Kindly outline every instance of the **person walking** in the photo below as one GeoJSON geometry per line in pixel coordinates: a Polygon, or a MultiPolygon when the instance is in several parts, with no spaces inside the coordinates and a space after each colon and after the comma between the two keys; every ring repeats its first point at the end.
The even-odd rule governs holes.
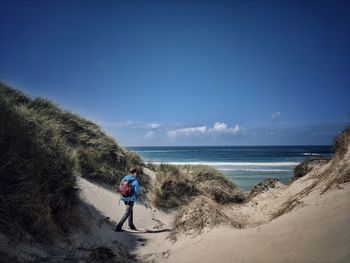
{"type": "Polygon", "coordinates": [[[122,230],[123,232],[122,227],[126,220],[128,219],[128,221],[129,229],[133,230],[137,230],[133,222],[133,210],[134,204],[138,199],[139,194],[140,196],[140,186],[138,181],[136,177],[137,177],[137,171],[135,167],[130,170],[130,174],[125,176],[121,181],[119,188],[119,190],[122,196],[121,199],[124,203],[126,205],[126,209],[124,214],[123,216],[118,223],[115,229],[116,232],[121,232],[122,230]]]}

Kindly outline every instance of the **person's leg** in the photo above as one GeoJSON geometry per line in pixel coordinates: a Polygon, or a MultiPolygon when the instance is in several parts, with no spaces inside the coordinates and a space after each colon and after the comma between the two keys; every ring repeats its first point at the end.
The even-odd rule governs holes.
{"type": "Polygon", "coordinates": [[[130,216],[130,213],[132,210],[133,203],[132,205],[129,204],[134,202],[124,202],[126,206],[126,208],[125,212],[123,216],[120,220],[116,227],[116,230],[120,230],[122,227],[127,218],[130,216]]]}
{"type": "Polygon", "coordinates": [[[129,228],[134,229],[135,227],[133,221],[133,210],[134,202],[130,202],[130,208],[131,206],[130,213],[128,218],[128,222],[129,228]]]}

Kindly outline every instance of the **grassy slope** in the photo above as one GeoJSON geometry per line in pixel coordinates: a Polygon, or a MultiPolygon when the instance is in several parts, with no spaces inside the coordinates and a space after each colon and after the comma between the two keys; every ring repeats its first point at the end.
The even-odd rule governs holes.
{"type": "Polygon", "coordinates": [[[142,161],[140,157],[134,153],[126,150],[115,142],[114,139],[108,136],[102,131],[98,125],[76,114],[63,110],[58,106],[46,99],[40,98],[31,99],[22,93],[11,88],[2,83],[0,83],[0,90],[2,97],[8,101],[12,107],[25,109],[30,117],[32,116],[45,125],[55,129],[58,133],[60,140],[73,150],[73,154],[77,162],[76,170],[81,176],[92,179],[101,180],[108,183],[123,176],[131,166],[138,166],[142,165],[142,161]]]}
{"type": "Polygon", "coordinates": [[[41,98],[33,99],[1,82],[0,85],[0,153],[1,157],[0,164],[0,231],[17,238],[23,237],[27,232],[39,240],[53,240],[60,233],[69,231],[69,226],[78,221],[78,216],[74,216],[76,204],[78,200],[78,192],[76,186],[76,176],[80,175],[87,178],[108,183],[117,182],[128,170],[132,166],[143,166],[142,161],[139,156],[126,150],[120,146],[110,137],[103,133],[97,125],[77,115],[63,110],[48,100],[41,98]]]}
{"type": "Polygon", "coordinates": [[[14,237],[20,237],[28,233],[40,239],[52,239],[61,231],[66,232],[73,219],[72,215],[77,199],[74,171],[75,163],[71,150],[66,144],[61,142],[57,129],[46,125],[25,106],[15,106],[1,91],[0,102],[0,154],[1,158],[0,163],[0,230],[14,237]]]}

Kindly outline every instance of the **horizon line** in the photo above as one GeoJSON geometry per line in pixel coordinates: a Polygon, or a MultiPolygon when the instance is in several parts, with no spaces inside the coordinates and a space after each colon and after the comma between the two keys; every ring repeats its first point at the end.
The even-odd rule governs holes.
{"type": "Polygon", "coordinates": [[[305,145],[299,144],[297,145],[156,145],[138,146],[123,146],[128,148],[133,147],[264,147],[269,146],[280,147],[284,147],[288,146],[289,147],[308,146],[335,146],[331,144],[313,144],[305,145]]]}

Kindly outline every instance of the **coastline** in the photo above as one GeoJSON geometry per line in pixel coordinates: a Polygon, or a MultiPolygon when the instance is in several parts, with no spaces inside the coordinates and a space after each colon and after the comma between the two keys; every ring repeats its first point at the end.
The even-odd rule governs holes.
{"type": "Polygon", "coordinates": [[[300,146],[160,146],[127,147],[128,149],[134,151],[142,157],[146,164],[157,165],[164,163],[172,165],[206,165],[221,171],[224,176],[239,186],[242,190],[247,191],[251,190],[255,185],[263,181],[267,178],[275,178],[279,180],[284,184],[288,184],[293,176],[294,169],[297,165],[306,160],[318,158],[330,158],[332,155],[332,147],[327,145],[302,145],[300,146]]]}

